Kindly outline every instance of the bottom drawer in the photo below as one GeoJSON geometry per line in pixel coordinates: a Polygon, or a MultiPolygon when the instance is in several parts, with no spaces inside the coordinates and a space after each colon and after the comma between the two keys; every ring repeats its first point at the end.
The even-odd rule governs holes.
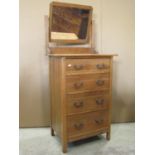
{"type": "Polygon", "coordinates": [[[92,112],[80,115],[68,116],[67,120],[68,128],[68,135],[69,137],[83,134],[100,129],[104,128],[108,126],[108,111],[106,110],[104,111],[102,111],[92,112]]]}

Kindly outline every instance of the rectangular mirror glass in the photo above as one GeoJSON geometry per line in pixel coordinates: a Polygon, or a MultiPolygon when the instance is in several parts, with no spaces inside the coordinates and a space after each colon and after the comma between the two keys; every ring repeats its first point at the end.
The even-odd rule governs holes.
{"type": "Polygon", "coordinates": [[[75,43],[85,43],[89,41],[89,36],[91,20],[92,11],[92,7],[83,5],[78,5],[65,3],[53,2],[50,6],[50,41],[53,42],[75,43]]]}

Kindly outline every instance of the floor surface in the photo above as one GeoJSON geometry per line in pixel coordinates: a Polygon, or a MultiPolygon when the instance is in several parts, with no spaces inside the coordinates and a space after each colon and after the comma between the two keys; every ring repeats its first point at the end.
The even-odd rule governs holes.
{"type": "MultiPolygon", "coordinates": [[[[73,143],[70,143],[68,147],[68,153],[65,154],[67,155],[134,155],[135,153],[135,128],[134,123],[124,123],[122,124],[114,124],[112,125],[112,129],[111,140],[107,141],[104,134],[99,136],[97,136],[83,140],[78,141],[73,143]]],[[[61,147],[59,139],[56,136],[52,137],[50,132],[50,128],[28,128],[24,129],[20,129],[19,140],[20,138],[20,155],[63,155],[64,153],[61,152],[61,147]]]]}

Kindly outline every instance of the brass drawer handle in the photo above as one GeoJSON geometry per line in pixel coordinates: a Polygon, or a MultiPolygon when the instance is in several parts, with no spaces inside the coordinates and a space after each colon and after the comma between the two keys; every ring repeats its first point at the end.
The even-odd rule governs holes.
{"type": "Polygon", "coordinates": [[[101,105],[104,103],[104,99],[96,99],[96,104],[101,105]]]}
{"type": "Polygon", "coordinates": [[[99,87],[100,86],[104,84],[104,80],[97,80],[96,83],[99,87]]]}
{"type": "Polygon", "coordinates": [[[74,104],[75,107],[78,108],[83,107],[83,101],[75,101],[74,104]]]}
{"type": "Polygon", "coordinates": [[[77,89],[82,87],[83,86],[83,82],[81,81],[74,84],[75,89],[76,87],[77,89]]]}
{"type": "Polygon", "coordinates": [[[82,70],[84,67],[84,65],[80,64],[78,65],[77,63],[75,66],[74,64],[74,69],[78,70],[82,70]]]}
{"type": "Polygon", "coordinates": [[[74,124],[74,126],[77,130],[81,130],[84,126],[84,124],[82,123],[78,123],[80,124],[74,124]]]}
{"type": "Polygon", "coordinates": [[[94,123],[98,124],[102,124],[104,120],[103,119],[99,119],[94,121],[96,122],[94,123]]]}
{"type": "Polygon", "coordinates": [[[95,66],[99,69],[104,69],[105,67],[105,65],[103,64],[98,64],[95,66]]]}

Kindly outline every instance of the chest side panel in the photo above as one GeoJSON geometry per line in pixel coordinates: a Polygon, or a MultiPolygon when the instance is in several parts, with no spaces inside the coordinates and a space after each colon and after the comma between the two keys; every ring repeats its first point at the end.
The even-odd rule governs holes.
{"type": "Polygon", "coordinates": [[[61,92],[62,86],[61,80],[62,76],[62,71],[61,58],[51,58],[49,62],[50,68],[50,90],[51,106],[51,123],[52,127],[57,134],[57,135],[61,137],[62,121],[62,111],[61,113],[62,105],[62,96],[61,92]]]}

